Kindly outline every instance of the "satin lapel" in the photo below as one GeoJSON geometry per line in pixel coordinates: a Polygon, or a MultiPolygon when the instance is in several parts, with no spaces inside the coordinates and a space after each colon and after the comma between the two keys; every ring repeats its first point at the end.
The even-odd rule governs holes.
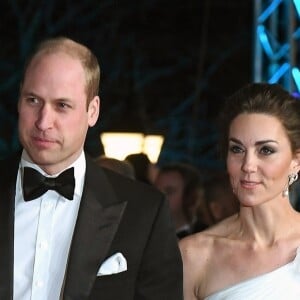
{"type": "Polygon", "coordinates": [[[63,298],[65,300],[74,299],[83,300],[88,298],[99,268],[106,256],[121,219],[124,210],[126,206],[126,202],[118,202],[112,189],[104,173],[95,166],[87,159],[87,165],[85,185],[80,208],[70,252],[64,287],[63,298]]]}
{"type": "Polygon", "coordinates": [[[0,191],[0,223],[1,221],[0,232],[0,299],[13,299],[13,258],[14,250],[13,252],[14,230],[14,205],[15,187],[18,162],[19,162],[19,157],[15,157],[13,161],[9,161],[5,162],[5,166],[2,162],[0,168],[0,176],[1,180],[0,191]]]}

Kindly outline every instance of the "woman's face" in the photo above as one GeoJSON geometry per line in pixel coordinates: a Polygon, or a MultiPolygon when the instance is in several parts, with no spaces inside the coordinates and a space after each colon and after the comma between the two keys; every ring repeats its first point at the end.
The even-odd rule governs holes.
{"type": "Polygon", "coordinates": [[[229,129],[229,135],[227,161],[227,167],[232,187],[241,204],[247,206],[252,206],[266,202],[270,200],[283,197],[282,194],[288,182],[288,175],[299,171],[299,164],[297,159],[293,156],[290,143],[288,137],[282,124],[276,117],[264,114],[254,113],[248,114],[240,114],[233,120],[229,129]]]}

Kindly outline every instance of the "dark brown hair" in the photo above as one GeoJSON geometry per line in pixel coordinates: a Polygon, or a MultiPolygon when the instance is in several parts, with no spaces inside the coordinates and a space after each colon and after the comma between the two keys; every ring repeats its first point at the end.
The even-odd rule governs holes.
{"type": "Polygon", "coordinates": [[[224,108],[221,113],[220,119],[221,145],[221,151],[223,156],[226,157],[227,153],[229,129],[232,122],[238,115],[242,114],[257,113],[264,114],[276,117],[282,123],[290,142],[291,147],[293,154],[298,149],[300,149],[300,101],[291,95],[278,84],[258,83],[253,83],[247,85],[240,89],[227,99],[224,108]]]}

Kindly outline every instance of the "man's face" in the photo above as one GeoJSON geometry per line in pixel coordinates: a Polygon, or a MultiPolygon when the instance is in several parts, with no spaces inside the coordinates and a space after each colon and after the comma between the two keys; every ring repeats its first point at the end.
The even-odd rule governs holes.
{"type": "Polygon", "coordinates": [[[39,55],[34,58],[28,67],[20,93],[20,97],[18,106],[19,116],[19,134],[21,142],[31,159],[49,174],[54,174],[59,172],[74,162],[78,157],[82,151],[87,131],[89,126],[93,126],[97,120],[99,112],[99,96],[92,99],[87,110],[87,102],[85,88],[85,74],[80,62],[64,53],[60,53],[39,55]]]}
{"type": "Polygon", "coordinates": [[[184,187],[184,182],[182,177],[180,173],[176,171],[167,171],[169,172],[165,172],[159,173],[155,181],[155,185],[161,192],[165,194],[166,197],[169,202],[170,208],[173,214],[177,215],[177,214],[182,212],[182,207],[184,187]]]}

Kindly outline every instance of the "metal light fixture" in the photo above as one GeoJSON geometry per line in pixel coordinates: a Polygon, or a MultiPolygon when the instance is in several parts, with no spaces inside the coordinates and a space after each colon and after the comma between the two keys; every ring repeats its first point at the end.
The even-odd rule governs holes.
{"type": "Polygon", "coordinates": [[[101,141],[103,145],[105,156],[115,158],[120,160],[124,160],[128,154],[142,153],[146,154],[151,162],[155,164],[159,157],[164,138],[162,135],[146,135],[142,133],[138,133],[136,132],[132,133],[122,132],[105,132],[100,134],[101,141]]]}

